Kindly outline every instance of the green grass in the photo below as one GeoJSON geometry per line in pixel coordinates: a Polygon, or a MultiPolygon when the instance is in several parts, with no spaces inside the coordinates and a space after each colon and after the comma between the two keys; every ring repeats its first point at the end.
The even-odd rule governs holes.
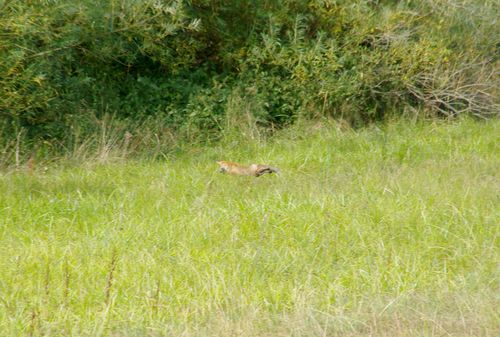
{"type": "Polygon", "coordinates": [[[269,141],[231,139],[220,145],[192,150],[160,162],[129,160],[90,161],[76,165],[62,162],[31,174],[20,171],[3,172],[0,179],[0,330],[4,336],[448,336],[497,336],[500,331],[499,246],[499,119],[487,122],[462,121],[455,123],[434,122],[422,123],[396,122],[356,131],[344,131],[329,123],[290,128],[269,141]],[[282,175],[256,178],[226,176],[216,173],[216,159],[273,164],[281,169],[282,175]]]}

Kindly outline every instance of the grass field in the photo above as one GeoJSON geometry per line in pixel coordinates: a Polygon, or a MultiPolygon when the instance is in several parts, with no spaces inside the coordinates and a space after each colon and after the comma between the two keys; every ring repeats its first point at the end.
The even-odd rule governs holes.
{"type": "Polygon", "coordinates": [[[500,248],[498,243],[500,216],[500,120],[481,122],[463,120],[455,123],[435,122],[394,122],[357,131],[345,130],[328,123],[291,128],[266,141],[235,139],[205,148],[193,147],[181,154],[158,161],[123,159],[90,160],[77,164],[64,160],[29,174],[21,170],[0,173],[0,329],[2,336],[409,336],[500,336],[500,248]],[[281,169],[282,175],[256,178],[226,176],[216,172],[216,159],[273,164],[281,169]]]}

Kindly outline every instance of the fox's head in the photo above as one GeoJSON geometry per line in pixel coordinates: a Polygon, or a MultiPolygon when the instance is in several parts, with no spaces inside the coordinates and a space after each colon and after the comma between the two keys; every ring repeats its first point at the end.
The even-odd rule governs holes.
{"type": "Polygon", "coordinates": [[[224,161],[217,161],[216,163],[220,166],[218,171],[221,173],[226,173],[228,170],[228,166],[226,162],[224,161]]]}

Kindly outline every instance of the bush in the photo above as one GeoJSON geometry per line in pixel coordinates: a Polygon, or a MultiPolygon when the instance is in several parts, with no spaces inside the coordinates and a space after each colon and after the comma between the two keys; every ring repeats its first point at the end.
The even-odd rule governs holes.
{"type": "Polygon", "coordinates": [[[496,24],[497,2],[473,0],[419,1],[278,1],[216,1],[200,0],[184,1],[128,0],[38,1],[6,0],[0,11],[0,87],[0,114],[11,135],[25,128],[30,138],[63,139],[69,131],[68,125],[89,116],[99,119],[110,114],[121,120],[141,121],[153,116],[181,134],[217,137],[224,127],[229,99],[237,93],[243,111],[250,106],[252,117],[259,126],[274,128],[285,126],[300,117],[332,116],[360,124],[411,111],[422,114],[453,116],[465,113],[488,117],[498,111],[497,91],[498,47],[490,38],[500,33],[496,24]]]}

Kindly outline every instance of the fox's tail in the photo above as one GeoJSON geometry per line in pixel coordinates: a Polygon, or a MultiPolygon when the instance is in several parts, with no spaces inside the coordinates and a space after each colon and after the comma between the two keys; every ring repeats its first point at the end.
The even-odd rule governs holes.
{"type": "Polygon", "coordinates": [[[280,170],[278,168],[266,165],[259,165],[256,175],[258,177],[264,174],[269,173],[269,174],[274,173],[279,175],[280,174],[280,170]]]}

